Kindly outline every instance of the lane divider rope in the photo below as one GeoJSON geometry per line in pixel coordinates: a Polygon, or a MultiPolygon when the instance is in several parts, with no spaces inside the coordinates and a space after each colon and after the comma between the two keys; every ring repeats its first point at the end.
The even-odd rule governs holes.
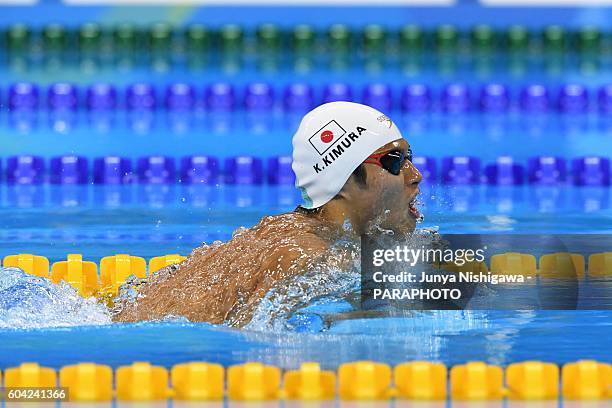
{"type": "Polygon", "coordinates": [[[121,366],[114,370],[108,365],[84,363],[60,367],[59,379],[56,370],[33,363],[24,363],[17,367],[7,368],[4,372],[4,387],[66,387],[69,401],[109,401],[115,398],[122,401],[151,401],[172,398],[176,400],[222,400],[259,401],[283,399],[288,400],[329,400],[337,397],[343,400],[388,400],[392,398],[414,400],[443,400],[447,399],[471,401],[499,400],[506,398],[513,400],[556,400],[560,396],[569,400],[603,400],[612,398],[612,364],[590,360],[581,360],[563,365],[560,369],[556,364],[537,361],[529,361],[510,364],[506,368],[477,361],[453,366],[449,372],[443,363],[416,361],[402,363],[394,367],[373,361],[360,361],[341,364],[337,371],[325,370],[316,362],[304,362],[298,369],[282,371],[279,367],[256,362],[234,365],[226,369],[219,364],[200,362],[176,364],[171,369],[142,362],[121,366]]]}

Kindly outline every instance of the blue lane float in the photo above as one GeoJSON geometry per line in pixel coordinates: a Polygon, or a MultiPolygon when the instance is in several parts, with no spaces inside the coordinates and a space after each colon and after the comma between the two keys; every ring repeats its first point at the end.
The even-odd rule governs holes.
{"type": "Polygon", "coordinates": [[[413,113],[434,111],[449,114],[476,112],[493,115],[515,111],[530,113],[558,112],[569,115],[591,113],[607,115],[612,111],[612,85],[606,84],[596,89],[590,89],[581,84],[573,83],[550,86],[535,83],[511,88],[505,84],[493,82],[474,87],[459,82],[446,84],[439,88],[419,83],[410,83],[397,87],[381,82],[373,82],[359,87],[340,82],[329,83],[318,89],[309,83],[293,83],[278,87],[267,82],[255,81],[242,86],[226,82],[217,82],[206,85],[202,88],[188,83],[176,82],[159,87],[143,82],[134,83],[121,90],[110,83],[96,83],[83,88],[66,82],[55,83],[46,88],[46,98],[42,102],[40,96],[43,86],[28,82],[13,83],[9,88],[7,98],[9,109],[30,111],[45,108],[53,111],[60,110],[73,111],[83,107],[93,111],[119,109],[153,111],[163,109],[170,111],[188,111],[199,108],[214,112],[231,112],[238,110],[270,113],[278,108],[288,112],[304,112],[317,104],[335,101],[353,101],[365,103],[385,112],[396,110],[413,113]]]}
{"type": "MultiPolygon", "coordinates": [[[[94,157],[91,175],[87,157],[72,155],[51,157],[48,174],[45,160],[42,156],[20,155],[7,158],[6,178],[7,184],[40,184],[48,181],[54,184],[85,184],[92,180],[96,184],[127,184],[136,181],[146,184],[172,184],[177,182],[187,184],[262,184],[265,179],[270,184],[293,184],[295,179],[291,166],[291,156],[275,156],[267,158],[265,167],[262,158],[250,156],[237,156],[225,158],[221,167],[218,157],[203,155],[185,156],[179,159],[179,169],[175,157],[161,155],[145,156],[137,159],[135,172],[130,159],[117,156],[94,157]]],[[[526,182],[536,185],[562,185],[568,182],[578,186],[610,186],[610,159],[605,157],[589,156],[570,159],[572,176],[568,178],[567,159],[550,156],[530,157],[526,165],[517,162],[510,156],[502,156],[483,167],[479,158],[471,156],[448,156],[441,159],[441,176],[438,180],[438,161],[432,157],[416,156],[413,160],[414,165],[421,171],[426,182],[456,185],[470,185],[484,183],[492,185],[520,185],[526,182]]]]}

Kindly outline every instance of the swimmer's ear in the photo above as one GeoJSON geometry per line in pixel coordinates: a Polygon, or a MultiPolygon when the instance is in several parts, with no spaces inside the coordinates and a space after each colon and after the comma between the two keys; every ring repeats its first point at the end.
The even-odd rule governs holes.
{"type": "Polygon", "coordinates": [[[340,192],[339,192],[334,196],[333,200],[343,198],[347,198],[346,193],[347,195],[347,187],[351,181],[355,183],[358,188],[362,189],[366,187],[367,176],[365,166],[361,163],[353,172],[347,181],[344,185],[340,192]]]}

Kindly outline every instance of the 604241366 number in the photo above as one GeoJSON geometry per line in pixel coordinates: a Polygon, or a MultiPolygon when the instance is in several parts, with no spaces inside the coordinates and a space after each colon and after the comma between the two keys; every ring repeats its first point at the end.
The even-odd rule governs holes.
{"type": "Polygon", "coordinates": [[[9,401],[22,402],[33,401],[31,402],[42,401],[68,401],[68,388],[46,387],[6,387],[4,388],[0,388],[0,400],[9,401]]]}

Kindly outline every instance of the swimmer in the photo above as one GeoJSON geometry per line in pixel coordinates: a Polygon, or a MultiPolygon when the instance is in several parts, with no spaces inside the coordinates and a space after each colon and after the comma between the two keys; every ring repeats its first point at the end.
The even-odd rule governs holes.
{"type": "Polygon", "coordinates": [[[348,260],[329,255],[330,247],[342,237],[358,242],[360,235],[385,230],[400,234],[411,233],[421,215],[415,204],[421,175],[412,163],[412,150],[397,127],[387,116],[369,106],[348,102],[332,102],[320,106],[305,115],[293,139],[293,169],[296,175],[296,186],[302,193],[302,203],[291,213],[265,217],[254,227],[238,231],[229,242],[197,248],[180,266],[169,267],[155,274],[139,287],[136,299],[117,303],[113,311],[115,321],[126,322],[163,319],[169,316],[182,316],[192,321],[241,326],[249,322],[255,308],[268,291],[284,280],[304,273],[323,262],[342,264],[348,260]]]}

